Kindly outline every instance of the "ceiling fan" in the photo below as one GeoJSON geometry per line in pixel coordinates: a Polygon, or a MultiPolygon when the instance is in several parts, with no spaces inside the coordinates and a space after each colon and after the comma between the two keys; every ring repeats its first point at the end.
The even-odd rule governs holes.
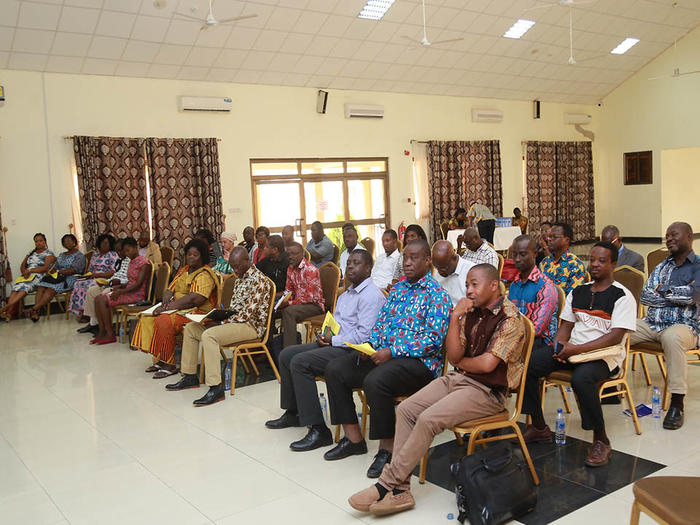
{"type": "Polygon", "coordinates": [[[258,16],[257,14],[245,15],[219,20],[215,18],[213,11],[212,0],[209,0],[209,9],[206,17],[203,19],[182,13],[176,11],[174,14],[185,19],[195,21],[202,23],[200,30],[204,30],[220,25],[228,24],[242,20],[254,18],[258,16]]]}
{"type": "Polygon", "coordinates": [[[422,40],[418,40],[408,36],[402,34],[402,38],[403,38],[414,43],[415,44],[427,47],[434,45],[436,45],[460,41],[464,38],[459,38],[449,39],[431,42],[427,39],[426,23],[425,4],[425,0],[422,0],[423,29],[423,36],[422,40]]]}
{"type": "MultiPolygon", "coordinates": [[[[700,70],[681,72],[679,67],[674,67],[672,74],[648,78],[647,80],[656,80],[670,78],[678,78],[682,76],[696,74],[700,73],[700,70]]],[[[677,48],[677,37],[674,41],[674,49],[673,54],[675,58],[677,48]]]]}

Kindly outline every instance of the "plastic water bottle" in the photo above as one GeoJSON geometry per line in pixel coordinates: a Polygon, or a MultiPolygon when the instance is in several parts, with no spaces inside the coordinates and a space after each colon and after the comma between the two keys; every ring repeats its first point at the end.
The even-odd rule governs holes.
{"type": "Polygon", "coordinates": [[[652,392],[652,414],[653,418],[660,418],[662,409],[661,406],[661,396],[660,389],[656,386],[654,386],[652,392]]]}
{"type": "Polygon", "coordinates": [[[319,399],[320,405],[322,413],[322,415],[326,425],[328,426],[329,424],[328,410],[327,401],[324,394],[320,392],[319,399]]]}
{"type": "Polygon", "coordinates": [[[358,412],[357,414],[358,426],[361,432],[362,428],[362,412],[358,412]]]}
{"type": "Polygon", "coordinates": [[[564,415],[562,409],[558,409],[557,411],[555,433],[555,443],[558,445],[564,445],[566,442],[566,423],[564,415]]]}
{"type": "Polygon", "coordinates": [[[124,330],[123,326],[120,326],[119,331],[119,340],[120,342],[124,342],[124,330]]]}
{"type": "Polygon", "coordinates": [[[224,374],[225,390],[230,391],[231,387],[232,375],[232,370],[231,365],[230,363],[226,365],[226,366],[224,374]]]}

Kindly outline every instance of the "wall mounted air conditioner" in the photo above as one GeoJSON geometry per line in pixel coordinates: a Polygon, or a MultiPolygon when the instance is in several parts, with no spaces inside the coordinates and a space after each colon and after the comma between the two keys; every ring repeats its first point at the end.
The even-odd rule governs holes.
{"type": "Polygon", "coordinates": [[[592,114],[574,113],[564,113],[564,124],[579,124],[583,125],[591,123],[592,118],[592,114]]]}
{"type": "Polygon", "coordinates": [[[372,105],[350,104],[348,103],[344,105],[345,118],[364,118],[381,119],[384,115],[384,107],[379,105],[372,105]]]}
{"type": "Polygon", "coordinates": [[[180,99],[180,111],[193,111],[216,112],[230,112],[232,107],[232,99],[227,97],[203,97],[181,96],[180,99]]]}
{"type": "Polygon", "coordinates": [[[487,109],[472,109],[472,122],[486,122],[497,123],[502,122],[503,118],[503,113],[501,110],[487,109]]]}

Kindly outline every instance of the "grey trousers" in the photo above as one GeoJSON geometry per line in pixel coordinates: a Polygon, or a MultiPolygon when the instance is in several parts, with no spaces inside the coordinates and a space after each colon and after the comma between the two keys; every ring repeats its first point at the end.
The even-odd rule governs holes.
{"type": "Polygon", "coordinates": [[[290,305],[283,309],[281,314],[283,334],[283,348],[296,344],[296,324],[306,319],[324,313],[319,305],[315,303],[306,303],[304,304],[290,305]]]}

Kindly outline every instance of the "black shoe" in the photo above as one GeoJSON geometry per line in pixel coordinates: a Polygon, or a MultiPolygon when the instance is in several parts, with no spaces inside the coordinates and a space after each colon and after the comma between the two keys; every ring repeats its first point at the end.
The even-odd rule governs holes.
{"type": "Polygon", "coordinates": [[[190,388],[194,388],[199,387],[199,382],[198,378],[196,374],[185,374],[178,382],[171,384],[166,385],[165,389],[172,391],[176,391],[190,388]]]}
{"type": "MultiPolygon", "coordinates": [[[[614,396],[603,398],[601,401],[601,405],[617,405],[622,403],[621,397],[620,395],[614,396]]],[[[618,391],[617,387],[608,387],[603,390],[602,394],[608,394],[613,393],[618,391]]]]}
{"type": "Polygon", "coordinates": [[[208,392],[201,398],[194,401],[193,403],[196,407],[210,405],[217,402],[225,400],[225,395],[224,384],[219,385],[210,387],[208,392]]]}
{"type": "Polygon", "coordinates": [[[681,428],[684,422],[684,414],[683,410],[677,407],[671,406],[668,411],[664,419],[663,424],[663,429],[676,430],[681,428]]]}
{"type": "Polygon", "coordinates": [[[88,324],[81,328],[77,329],[77,332],[82,334],[87,333],[95,334],[96,335],[99,331],[99,326],[97,325],[90,325],[88,324]]]}
{"type": "Polygon", "coordinates": [[[376,454],[373,462],[369,468],[367,472],[367,477],[374,479],[379,478],[383,470],[384,466],[390,462],[393,455],[388,451],[384,449],[379,449],[377,454],[376,454]]]}
{"type": "Polygon", "coordinates": [[[324,454],[324,459],[329,461],[338,460],[354,455],[367,454],[367,449],[366,443],[363,439],[360,443],[354,443],[344,436],[336,446],[324,454]]]}
{"type": "Polygon", "coordinates": [[[299,420],[298,414],[287,410],[278,419],[268,420],[265,424],[266,427],[270,429],[282,429],[292,427],[301,427],[299,420]]]}
{"type": "Polygon", "coordinates": [[[322,430],[312,426],[305,437],[297,441],[290,444],[290,449],[293,451],[309,451],[320,447],[332,445],[333,443],[333,438],[331,432],[327,427],[322,430]]]}

